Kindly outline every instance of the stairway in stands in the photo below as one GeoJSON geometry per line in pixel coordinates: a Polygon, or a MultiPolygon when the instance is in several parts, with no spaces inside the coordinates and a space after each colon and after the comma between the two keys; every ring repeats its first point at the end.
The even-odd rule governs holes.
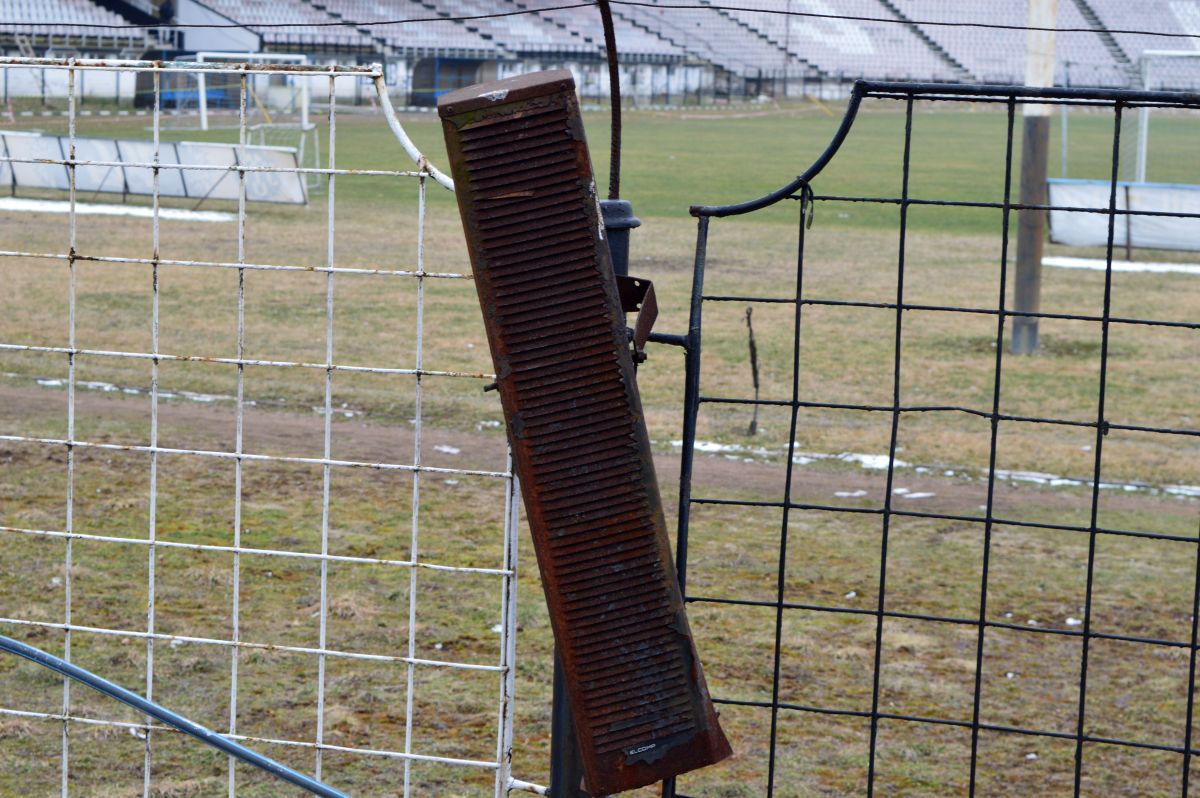
{"type": "MultiPolygon", "coordinates": [[[[398,54],[388,43],[385,38],[379,36],[369,27],[356,25],[353,29],[367,37],[372,41],[377,52],[386,57],[394,57],[398,54]]],[[[298,0],[303,3],[325,14],[332,21],[342,22],[355,20],[347,20],[341,13],[330,10],[326,2],[322,0],[298,0]]]]}
{"type": "MultiPolygon", "coordinates": [[[[452,20],[466,30],[489,42],[493,42],[497,48],[497,56],[501,57],[510,56],[515,56],[515,52],[510,47],[511,43],[499,41],[490,33],[483,30],[476,24],[472,24],[472,20],[454,19],[452,20]]],[[[427,0],[413,0],[411,1],[437,16],[451,20],[454,16],[449,12],[440,9],[438,3],[427,0]]]]}
{"type": "Polygon", "coordinates": [[[680,27],[664,17],[655,20],[657,24],[653,27],[645,23],[637,12],[624,9],[620,5],[611,7],[614,19],[620,19],[630,25],[683,51],[687,56],[700,62],[712,64],[721,80],[729,81],[736,80],[742,74],[731,64],[723,62],[711,45],[701,37],[680,27]]]}
{"type": "Polygon", "coordinates": [[[904,22],[905,26],[945,63],[952,69],[960,81],[968,83],[976,82],[977,78],[960,62],[955,59],[944,48],[928,35],[891,0],[879,0],[880,4],[886,8],[894,17],[904,22]]]}
{"type": "Polygon", "coordinates": [[[1088,0],[1073,0],[1081,14],[1087,22],[1096,32],[1116,64],[1123,69],[1130,78],[1131,85],[1136,85],[1137,73],[1137,67],[1108,30],[1088,0]]]}
{"type": "MultiPolygon", "coordinates": [[[[693,46],[688,37],[680,32],[670,33],[663,30],[656,30],[641,22],[636,16],[626,13],[625,14],[619,6],[611,8],[614,18],[619,18],[631,25],[672,45],[681,49],[690,56],[703,61],[709,61],[708,57],[693,46]]],[[[672,24],[664,20],[664,24],[670,25],[672,24]]]]}
{"type": "Polygon", "coordinates": [[[825,79],[833,76],[827,71],[822,69],[812,62],[789,51],[784,45],[767,34],[726,11],[719,5],[714,5],[712,0],[700,0],[701,4],[714,8],[718,14],[754,35],[762,41],[778,50],[781,55],[786,55],[805,71],[805,76],[814,79],[825,79]]]}
{"type": "Polygon", "coordinates": [[[507,7],[515,10],[530,11],[546,23],[566,32],[572,36],[579,39],[580,43],[584,43],[601,48],[605,45],[602,34],[598,36],[590,35],[571,28],[565,24],[560,22],[552,16],[552,12],[544,10],[531,8],[518,0],[503,0],[507,7]]]}

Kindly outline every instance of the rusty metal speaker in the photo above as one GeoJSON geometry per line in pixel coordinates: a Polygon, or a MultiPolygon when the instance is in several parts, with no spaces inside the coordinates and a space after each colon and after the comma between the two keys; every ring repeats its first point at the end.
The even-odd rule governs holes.
{"type": "Polygon", "coordinates": [[[627,790],[717,762],[731,753],[711,702],[689,628],[673,563],[635,376],[635,359],[648,331],[643,319],[627,330],[621,305],[654,305],[643,280],[618,286],[612,268],[571,73],[560,69],[463,88],[440,98],[439,109],[499,389],[556,642],[562,659],[588,791],[597,796],[627,790]]]}

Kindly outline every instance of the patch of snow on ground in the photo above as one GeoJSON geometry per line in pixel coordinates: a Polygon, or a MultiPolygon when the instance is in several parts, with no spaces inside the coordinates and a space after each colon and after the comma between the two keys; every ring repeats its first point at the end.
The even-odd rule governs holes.
{"type": "MultiPolygon", "coordinates": [[[[200,403],[235,402],[237,397],[230,395],[208,394],[182,390],[176,392],[159,390],[158,397],[161,401],[180,398],[200,403]]],[[[78,389],[97,391],[107,393],[122,393],[128,395],[149,395],[150,391],[146,388],[123,386],[101,381],[77,380],[75,384],[78,389]]],[[[35,378],[36,384],[43,387],[60,388],[66,387],[66,380],[54,378],[35,378]]],[[[360,413],[359,411],[339,411],[348,418],[360,413]]],[[[22,375],[5,372],[4,377],[19,379],[22,375]]],[[[256,404],[255,400],[247,400],[242,403],[248,407],[256,404]]],[[[313,407],[314,411],[323,414],[323,408],[313,407]]]]}
{"type": "MultiPolygon", "coordinates": [[[[1115,259],[1112,263],[1112,271],[1117,272],[1148,273],[1179,273],[1195,275],[1200,275],[1200,264],[1188,264],[1157,262],[1135,262],[1115,259]]],[[[1106,261],[1102,259],[1079,258],[1055,256],[1043,258],[1043,265],[1060,268],[1090,270],[1103,272],[1107,270],[1106,261]]]]}
{"type": "MultiPolygon", "coordinates": [[[[797,465],[806,465],[823,461],[838,461],[855,463],[865,470],[883,470],[889,467],[889,455],[849,452],[836,453],[794,452],[792,462],[797,465]]],[[[736,444],[726,444],[710,441],[695,441],[694,451],[713,455],[720,454],[731,460],[740,460],[744,462],[767,462],[773,456],[779,456],[782,452],[736,444]]],[[[1029,483],[1049,487],[1091,487],[1090,480],[1034,471],[995,469],[995,478],[1000,481],[1029,483]]],[[[1200,498],[1200,485],[1170,485],[1160,486],[1138,482],[1126,483],[1100,482],[1100,489],[1173,495],[1188,498],[1200,498]]],[[[977,472],[973,475],[960,469],[943,469],[942,475],[987,480],[987,470],[977,472]]],[[[890,463],[897,469],[912,469],[917,473],[928,473],[932,468],[928,466],[916,466],[897,458],[890,463]]],[[[936,494],[927,492],[913,493],[910,489],[896,489],[895,494],[917,499],[930,498],[936,494]]],[[[835,496],[844,497],[860,496],[866,493],[836,492],[835,496]]],[[[682,440],[671,440],[671,447],[682,450],[682,440]]],[[[979,509],[986,509],[986,505],[981,505],[979,509]]]]}
{"type": "Polygon", "coordinates": [[[1057,475],[1042,472],[1026,471],[1013,471],[1002,469],[996,469],[995,474],[997,479],[1005,481],[1026,482],[1054,487],[1067,486],[1081,486],[1085,484],[1083,481],[1065,478],[1057,475]]]}
{"type": "MultiPolygon", "coordinates": [[[[696,441],[694,444],[694,450],[699,452],[706,453],[740,452],[744,450],[743,446],[736,444],[722,444],[710,441],[696,441]]],[[[682,447],[682,441],[672,442],[680,447],[682,447]]]]}
{"type": "Polygon", "coordinates": [[[852,453],[845,452],[837,455],[837,459],[858,464],[863,468],[873,470],[885,469],[889,468],[889,462],[897,468],[907,468],[910,464],[897,458],[892,462],[887,455],[852,453]]]}
{"type": "MultiPolygon", "coordinates": [[[[59,213],[70,213],[70,205],[69,201],[26,199],[28,198],[2,197],[0,201],[0,211],[59,213]]],[[[153,218],[153,208],[146,206],[120,205],[85,203],[76,202],[75,213],[79,215],[97,215],[153,218]]],[[[164,220],[206,222],[234,222],[237,218],[235,214],[223,212],[168,208],[159,208],[159,218],[164,220]]]]}

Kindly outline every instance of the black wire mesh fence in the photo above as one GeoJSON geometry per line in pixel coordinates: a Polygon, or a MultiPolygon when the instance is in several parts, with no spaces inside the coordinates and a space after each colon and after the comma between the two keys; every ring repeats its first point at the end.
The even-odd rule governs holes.
{"type": "MultiPolygon", "coordinates": [[[[1125,275],[1122,240],[1136,219],[1200,226],[1200,215],[1183,206],[1130,208],[1118,176],[1122,120],[1143,107],[1200,110],[1200,96],[1145,92],[859,82],[831,145],[808,171],[775,193],[738,205],[693,208],[698,234],[689,329],[676,563],[717,702],[743,761],[759,759],[744,785],[751,795],[854,794],[1090,794],[1188,794],[1196,748],[1193,732],[1200,552],[1195,498],[1176,475],[1195,470],[1200,434],[1194,415],[1198,319],[1189,277],[1125,275]],[[1093,160],[1103,187],[1101,202],[1056,205],[1018,201],[1022,115],[1035,103],[1089,110],[1101,146],[1093,160]],[[1046,279],[1046,309],[1013,307],[1018,218],[1048,213],[1052,219],[1101,220],[1102,245],[1091,248],[1094,271],[1046,279]],[[935,184],[913,173],[918,151],[928,164],[926,117],[956,108],[969,114],[996,165],[995,199],[963,200],[921,194],[935,184]],[[739,294],[745,272],[789,267],[739,260],[739,242],[762,235],[747,213],[798,219],[789,284],[765,295],[739,294]],[[847,183],[838,163],[884,145],[897,154],[893,193],[821,193],[822,185],[847,183]],[[1008,353],[1012,326],[1023,319],[1043,324],[1043,353],[1030,358],[1008,353]],[[821,223],[858,213],[890,219],[890,233],[823,230],[821,223]],[[752,307],[764,388],[751,392],[744,337],[746,309],[752,307]],[[951,228],[966,216],[986,230],[987,253],[968,252],[951,228]],[[866,279],[854,263],[868,261],[887,279],[866,279]],[[760,435],[736,442],[754,413],[760,435]],[[1050,474],[1064,461],[1076,476],[1050,474]],[[870,101],[874,123],[857,118],[870,101]],[[855,145],[856,119],[867,137],[855,145]]],[[[665,786],[665,794],[713,794],[691,775],[665,786]]],[[[953,170],[958,151],[932,152],[933,172],[953,170]]],[[[961,141],[966,157],[979,158],[979,142],[961,141]]]]}

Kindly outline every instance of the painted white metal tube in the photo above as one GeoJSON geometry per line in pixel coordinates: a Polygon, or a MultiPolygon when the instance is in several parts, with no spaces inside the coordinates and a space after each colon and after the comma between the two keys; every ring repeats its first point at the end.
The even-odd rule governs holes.
{"type": "MultiPolygon", "coordinates": [[[[1025,82],[1027,86],[1043,88],[1054,86],[1054,81],[1056,44],[1055,31],[1057,16],[1057,0],[1028,0],[1028,27],[1026,42],[1026,59],[1025,82]]],[[[1050,105],[1039,103],[1028,103],[1023,106],[1023,115],[1028,116],[1049,116],[1051,111],[1050,105]]]]}
{"type": "Polygon", "coordinates": [[[390,99],[382,72],[373,79],[379,101],[386,120],[393,133],[409,157],[424,171],[434,178],[443,187],[453,191],[454,187],[453,179],[432,165],[411,139],[400,123],[390,99]]]}

